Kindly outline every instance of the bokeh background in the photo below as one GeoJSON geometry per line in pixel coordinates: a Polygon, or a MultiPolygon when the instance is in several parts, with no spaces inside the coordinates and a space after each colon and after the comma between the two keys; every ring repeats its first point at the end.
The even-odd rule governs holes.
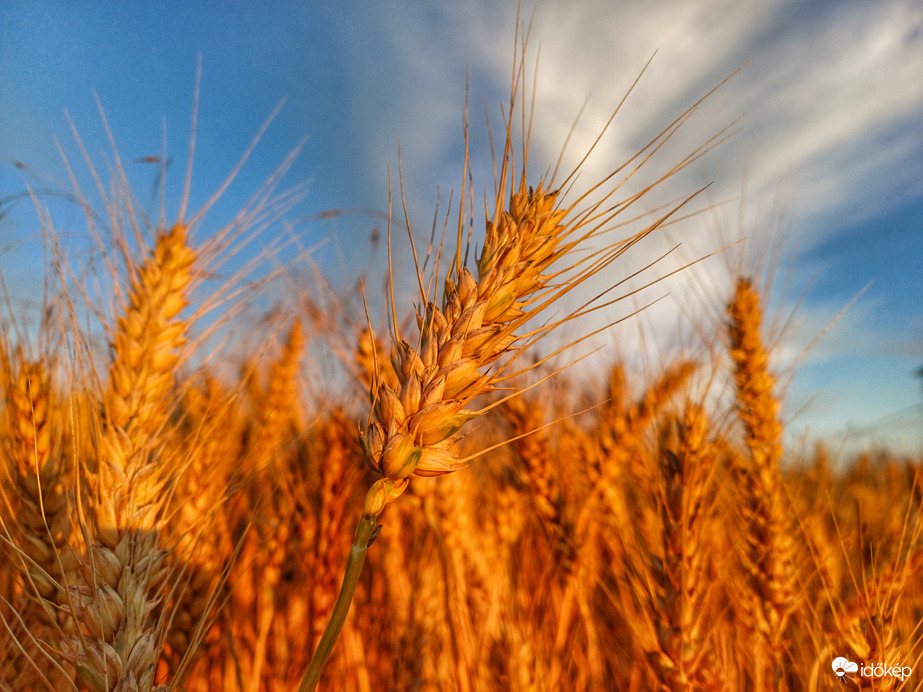
{"type": "Polygon", "coordinates": [[[679,243],[680,247],[652,270],[661,274],[745,237],[747,242],[654,286],[650,295],[613,306],[599,317],[614,320],[657,297],[667,298],[587,345],[607,357],[650,359],[664,351],[728,290],[727,274],[740,260],[772,272],[771,314],[777,368],[784,373],[786,430],[792,441],[821,436],[839,445],[918,453],[923,443],[923,256],[923,5],[910,1],[572,2],[310,3],[200,3],[4,2],[0,8],[0,264],[11,306],[31,306],[48,262],[30,189],[49,211],[56,232],[76,257],[93,242],[80,207],[59,194],[73,188],[62,153],[82,188],[93,189],[74,131],[105,179],[112,152],[100,114],[101,108],[141,205],[156,217],[161,167],[148,161],[165,153],[168,161],[164,203],[168,219],[175,217],[183,188],[198,61],[202,66],[190,207],[196,210],[218,189],[266,118],[283,104],[241,173],[197,230],[200,240],[231,217],[296,146],[305,145],[285,181],[308,184],[305,199],[264,231],[254,247],[276,247],[278,253],[307,253],[333,285],[349,291],[358,272],[382,273],[383,257],[370,238],[386,227],[390,178],[395,195],[400,177],[415,235],[427,238],[437,209],[440,226],[462,181],[464,106],[469,103],[471,160],[476,203],[493,185],[487,118],[497,139],[509,93],[517,20],[532,24],[526,62],[535,90],[530,166],[536,175],[553,168],[572,124],[583,110],[563,157],[561,171],[573,169],[652,55],[653,60],[579,177],[576,191],[620,165],[693,102],[738,68],[743,68],[710,99],[639,177],[649,180],[739,116],[733,137],[650,196],[645,210],[711,183],[693,208],[714,207],[652,238],[613,273],[641,265],[679,243]]]}

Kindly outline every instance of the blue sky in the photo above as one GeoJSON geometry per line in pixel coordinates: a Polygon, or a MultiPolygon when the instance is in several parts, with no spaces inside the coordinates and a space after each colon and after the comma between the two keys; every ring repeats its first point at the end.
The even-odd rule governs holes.
{"type": "MultiPolygon", "coordinates": [[[[739,133],[667,186],[660,200],[712,181],[707,200],[730,202],[650,241],[633,263],[682,241],[683,246],[661,271],[746,235],[750,254],[765,253],[781,198],[785,216],[771,315],[780,329],[799,298],[796,320],[778,337],[777,368],[797,367],[785,393],[788,431],[901,450],[923,448],[923,383],[912,375],[923,362],[923,6],[916,2],[885,1],[589,2],[568,2],[523,2],[523,16],[535,9],[529,61],[540,45],[532,158],[539,172],[554,162],[581,103],[590,98],[564,158],[573,166],[652,53],[655,60],[581,176],[586,183],[622,162],[709,88],[743,64],[744,69],[703,106],[662,160],[689,151],[712,132],[742,114],[739,133]],[[806,349],[848,303],[865,290],[818,344],[806,349]]],[[[491,188],[490,155],[484,128],[484,103],[497,130],[510,81],[515,2],[460,3],[188,3],[6,2],[0,8],[0,199],[34,187],[70,187],[56,141],[73,163],[80,159],[65,110],[97,164],[110,156],[94,96],[98,94],[123,161],[160,154],[165,127],[169,158],[167,207],[175,212],[182,186],[197,61],[201,55],[202,76],[191,206],[194,210],[220,185],[265,119],[284,98],[285,104],[239,177],[210,217],[218,224],[246,199],[301,140],[305,148],[285,180],[307,183],[307,197],[286,215],[304,247],[331,238],[312,258],[334,278],[346,262],[364,261],[369,233],[387,207],[387,170],[396,171],[400,141],[405,189],[417,231],[429,229],[439,190],[443,204],[461,182],[462,110],[469,73],[473,170],[476,189],[491,188]],[[370,209],[322,221],[305,219],[329,209],[370,209]]],[[[676,324],[723,300],[732,260],[717,258],[681,274],[656,289],[669,295],[633,325],[622,325],[592,345],[629,356],[638,348],[669,342],[676,324]]],[[[0,267],[13,295],[28,296],[41,269],[37,217],[29,202],[7,202],[0,225],[0,267]]],[[[131,163],[128,170],[142,203],[148,202],[157,168],[131,163]]],[[[79,235],[80,210],[63,206],[52,218],[60,230],[79,235]]],[[[614,320],[627,310],[617,307],[605,316],[614,320]]]]}

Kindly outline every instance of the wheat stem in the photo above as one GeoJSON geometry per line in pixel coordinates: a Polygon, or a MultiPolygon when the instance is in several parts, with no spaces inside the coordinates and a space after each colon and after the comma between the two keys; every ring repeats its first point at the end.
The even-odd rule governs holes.
{"type": "Polygon", "coordinates": [[[351,548],[341,588],[328,623],[312,658],[307,671],[299,687],[299,692],[312,692],[316,689],[318,682],[347,616],[365,560],[369,545],[377,533],[377,517],[363,513],[358,524],[351,548]]]}

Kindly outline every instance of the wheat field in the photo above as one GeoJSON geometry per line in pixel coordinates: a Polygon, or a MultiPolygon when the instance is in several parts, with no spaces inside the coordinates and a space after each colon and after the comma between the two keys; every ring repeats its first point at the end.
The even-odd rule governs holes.
{"type": "Polygon", "coordinates": [[[571,192],[572,175],[534,178],[528,164],[528,123],[517,138],[516,116],[528,113],[523,59],[514,71],[494,197],[483,213],[463,204],[440,240],[388,265],[408,267],[418,292],[409,300],[392,286],[383,325],[356,308],[346,321],[335,309],[293,307],[253,317],[233,278],[216,287],[212,278],[226,255],[253,230],[283,215],[302,190],[278,190],[274,177],[230,225],[215,232],[183,202],[174,222],[145,218],[116,158],[102,213],[87,216],[99,229],[101,263],[80,267],[56,250],[54,232],[43,234],[51,261],[44,315],[33,324],[10,308],[0,328],[0,690],[190,690],[460,690],[766,690],[923,689],[923,588],[915,573],[923,564],[920,461],[872,453],[834,461],[822,443],[811,453],[786,449],[779,385],[766,335],[764,276],[740,270],[715,303],[714,341],[641,372],[614,358],[587,384],[568,369],[594,327],[584,321],[618,298],[608,293],[574,307],[567,300],[686,208],[696,192],[614,240],[609,232],[644,194],[718,145],[729,132],[724,127],[633,193],[622,195],[621,181],[647,174],[647,162],[697,107],[690,107],[586,197],[571,192]],[[260,347],[242,361],[224,362],[208,314],[224,305],[217,327],[239,335],[259,324],[260,347]],[[316,359],[318,341],[336,353],[350,383],[342,388],[323,381],[327,364],[316,359]]]}

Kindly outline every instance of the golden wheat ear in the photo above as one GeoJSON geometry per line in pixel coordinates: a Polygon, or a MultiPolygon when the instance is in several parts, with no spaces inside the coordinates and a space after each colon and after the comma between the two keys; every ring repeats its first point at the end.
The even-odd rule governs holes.
{"type": "Polygon", "coordinates": [[[786,498],[779,464],[782,456],[782,426],[779,420],[779,402],[775,393],[775,379],[769,370],[769,353],[762,339],[762,308],[759,294],[748,279],[742,278],[736,283],[734,295],[727,308],[729,345],[737,396],[737,411],[744,427],[749,456],[741,459],[735,467],[745,535],[744,563],[748,574],[745,611],[752,620],[751,631],[756,635],[754,675],[758,685],[777,685],[788,667],[786,661],[786,629],[796,606],[795,563],[795,547],[790,506],[786,498]]]}
{"type": "Polygon", "coordinates": [[[130,682],[145,690],[152,686],[163,647],[169,548],[164,544],[166,487],[175,475],[176,458],[164,451],[164,428],[172,406],[173,378],[188,324],[177,317],[186,305],[185,291],[190,281],[195,254],[187,244],[187,228],[180,224],[159,233],[149,255],[135,270],[122,312],[111,334],[113,356],[94,462],[85,466],[92,542],[86,561],[86,583],[73,586],[71,597],[84,632],[75,632],[69,656],[83,684],[105,692],[130,682]]]}

